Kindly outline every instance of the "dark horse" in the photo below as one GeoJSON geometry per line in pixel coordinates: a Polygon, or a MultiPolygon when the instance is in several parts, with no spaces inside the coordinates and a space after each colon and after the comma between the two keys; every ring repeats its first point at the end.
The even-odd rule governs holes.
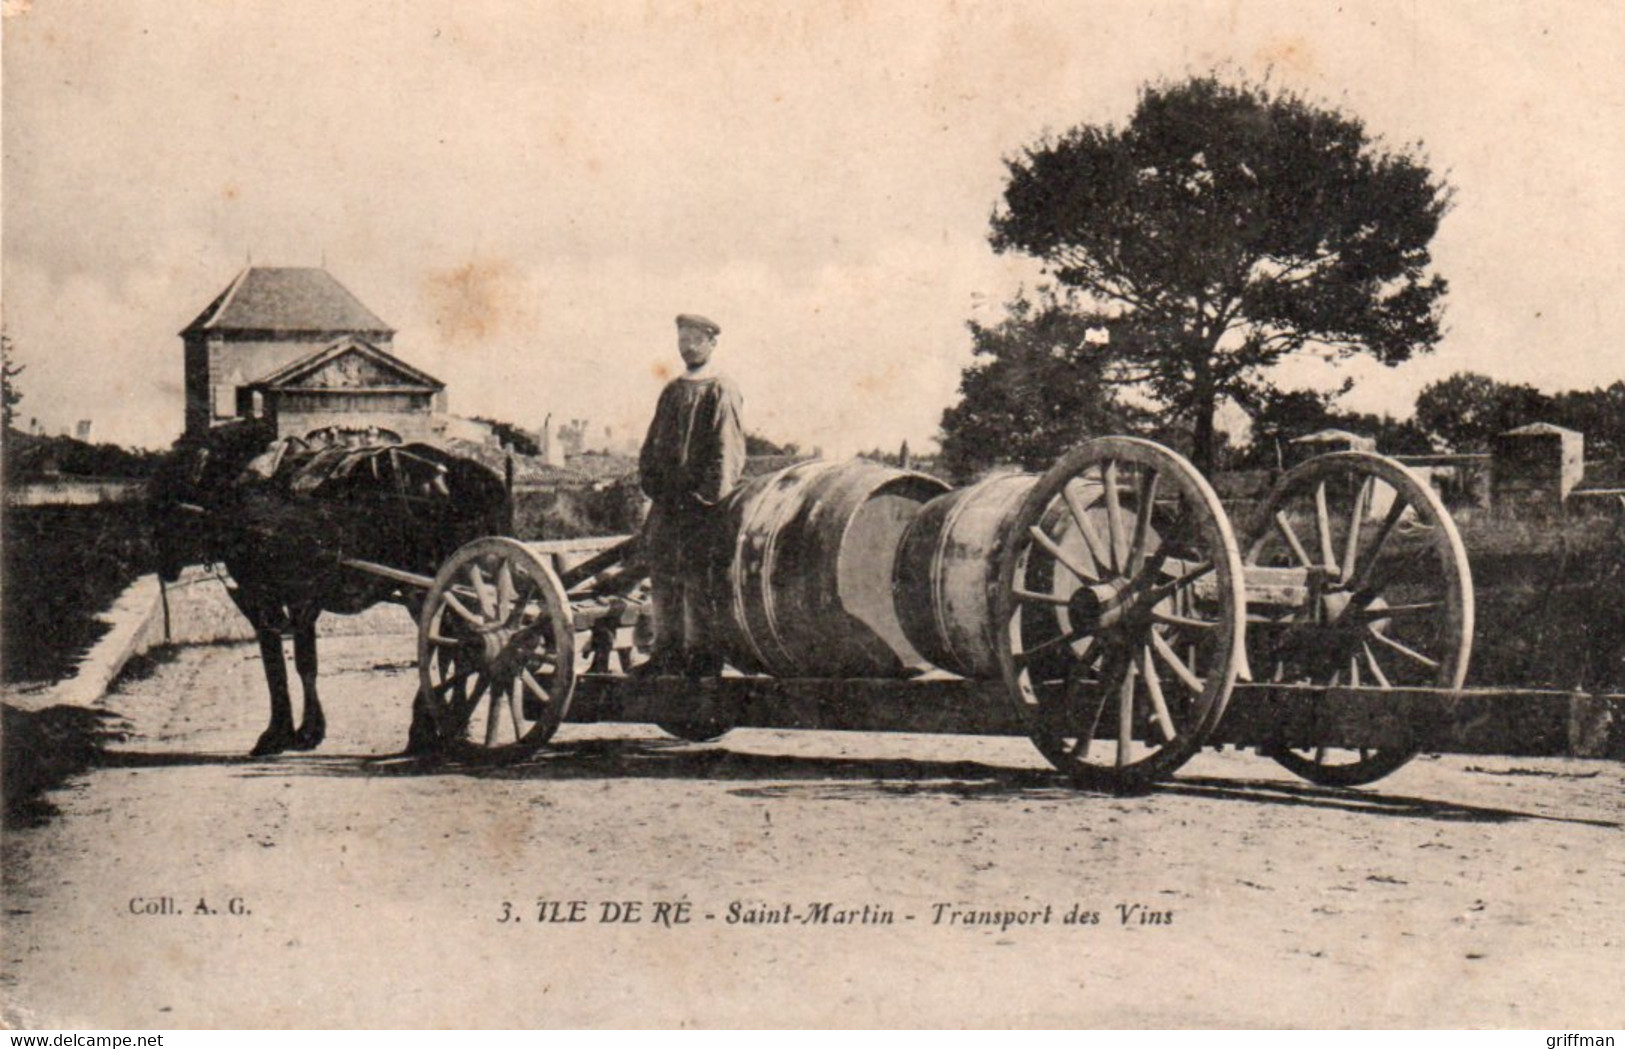
{"type": "MultiPolygon", "coordinates": [[[[221,563],[230,576],[229,593],[256,632],[270,694],[270,722],[251,752],[255,757],[318,747],[325,735],[325,720],[317,692],[316,621],[323,611],[352,615],[386,599],[402,603],[416,614],[424,594],[416,587],[343,565],[348,558],[431,578],[439,565],[467,540],[503,531],[508,503],[502,479],[485,465],[426,444],[314,449],[296,440],[273,441],[262,422],[252,421],[218,427],[202,438],[182,439],[154,479],[150,498],[161,577],[172,582],[187,563],[221,563]],[[281,639],[286,632],[294,638],[294,660],[304,696],[303,720],[295,727],[281,639]]],[[[432,728],[421,701],[415,703],[408,751],[421,751],[433,742],[432,728]]]]}

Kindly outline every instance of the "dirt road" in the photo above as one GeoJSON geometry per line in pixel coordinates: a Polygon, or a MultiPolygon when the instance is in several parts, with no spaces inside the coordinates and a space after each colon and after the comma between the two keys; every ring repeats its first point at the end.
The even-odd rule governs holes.
{"type": "Polygon", "coordinates": [[[714,746],[677,743],[648,727],[564,727],[553,749],[519,767],[482,771],[386,759],[404,741],[413,679],[410,637],[329,639],[322,653],[330,738],[320,752],[267,761],[242,758],[265,723],[264,685],[252,646],[195,647],[107,700],[134,731],[102,764],[53,796],[61,817],[5,838],[4,1021],[53,1027],[742,1025],[1509,1026],[1578,1030],[1625,1025],[1625,776],[1616,764],[1514,759],[1425,759],[1361,793],[1314,789],[1251,754],[1204,754],[1165,790],[1134,800],[1077,794],[1062,785],[1025,741],[739,731],[714,746]]]}

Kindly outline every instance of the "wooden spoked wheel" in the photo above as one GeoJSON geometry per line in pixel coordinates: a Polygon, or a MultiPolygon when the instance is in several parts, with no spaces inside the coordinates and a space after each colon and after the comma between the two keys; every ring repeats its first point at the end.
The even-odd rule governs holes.
{"type": "MultiPolygon", "coordinates": [[[[1247,641],[1250,666],[1260,681],[1374,688],[1424,687],[1461,688],[1467,672],[1473,631],[1473,586],[1466,552],[1450,515],[1432,488],[1398,462],[1369,452],[1341,452],[1310,459],[1284,475],[1254,524],[1246,555],[1249,599],[1247,641]]],[[[1269,755],[1297,775],[1322,785],[1351,786],[1372,782],[1396,770],[1416,754],[1414,748],[1354,749],[1312,747],[1276,750],[1269,755]]]]}
{"type": "Polygon", "coordinates": [[[460,548],[441,568],[428,595],[419,622],[419,681],[441,745],[465,757],[502,759],[523,757],[550,739],[567,712],[575,684],[577,647],[572,611],[564,589],[553,569],[515,540],[483,537],[460,548]]]}
{"type": "Polygon", "coordinates": [[[1092,440],[1061,460],[1035,485],[1013,521],[994,604],[995,622],[1006,635],[997,652],[1008,689],[1024,715],[1037,748],[1059,769],[1085,788],[1121,792],[1141,790],[1174,771],[1199,749],[1224,712],[1237,675],[1243,645],[1244,605],[1241,555],[1216,493],[1185,458],[1155,443],[1137,438],[1110,437],[1092,440]]]}

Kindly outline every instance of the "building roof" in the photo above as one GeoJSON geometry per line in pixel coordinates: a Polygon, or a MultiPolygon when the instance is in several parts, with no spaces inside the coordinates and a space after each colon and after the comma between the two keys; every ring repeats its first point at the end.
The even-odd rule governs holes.
{"type": "Polygon", "coordinates": [[[1546,422],[1535,422],[1505,432],[1502,436],[1555,435],[1568,435],[1581,436],[1579,432],[1546,422]]]}
{"type": "MultiPolygon", "coordinates": [[[[372,379],[354,383],[356,389],[406,388],[436,391],[444,389],[445,384],[431,375],[408,364],[392,354],[360,338],[349,336],[337,340],[317,352],[298,359],[255,381],[251,386],[264,389],[306,386],[305,380],[318,375],[331,362],[348,355],[360,357],[371,364],[372,379]],[[393,382],[382,381],[386,376],[393,382]]],[[[322,383],[323,375],[312,388],[331,388],[322,383]]]]}
{"type": "Polygon", "coordinates": [[[1307,443],[1317,443],[1368,442],[1373,439],[1362,435],[1358,435],[1346,430],[1330,428],[1296,438],[1289,442],[1294,444],[1307,443]]]}
{"type": "Polygon", "coordinates": [[[183,336],[206,331],[284,333],[333,332],[354,332],[378,337],[391,336],[395,331],[366,307],[355,296],[324,269],[312,267],[251,267],[244,269],[196,319],[181,332],[183,336]]]}

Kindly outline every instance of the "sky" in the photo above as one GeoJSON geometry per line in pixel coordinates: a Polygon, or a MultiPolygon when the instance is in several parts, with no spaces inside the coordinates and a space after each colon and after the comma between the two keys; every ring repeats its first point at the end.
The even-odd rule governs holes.
{"type": "Polygon", "coordinates": [[[929,443],[971,357],[966,321],[996,322],[1013,291],[1043,279],[1030,259],[994,255],[985,238],[1009,157],[1041,136],[1083,123],[1125,122],[1144,82],[1218,70],[1275,84],[1359,116],[1389,144],[1414,143],[1455,188],[1455,205],[1434,243],[1435,268],[1450,281],[1445,337],[1434,353],[1399,367],[1295,361],[1279,377],[1292,386],[1357,381],[1345,407],[1405,415],[1422,385],[1466,368],[1556,391],[1625,379],[1617,320],[1625,278],[1625,80],[1625,5],[1585,2],[1022,2],[616,3],[126,0],[4,0],[0,298],[23,373],[21,414],[51,430],[88,417],[96,439],[157,448],[178,435],[182,420],[181,329],[246,265],[323,265],[397,330],[395,352],[448,382],[452,411],[538,427],[548,413],[641,434],[663,379],[676,369],[674,314],[702,312],[724,328],[716,362],[742,385],[749,429],[835,454],[929,443]]]}

